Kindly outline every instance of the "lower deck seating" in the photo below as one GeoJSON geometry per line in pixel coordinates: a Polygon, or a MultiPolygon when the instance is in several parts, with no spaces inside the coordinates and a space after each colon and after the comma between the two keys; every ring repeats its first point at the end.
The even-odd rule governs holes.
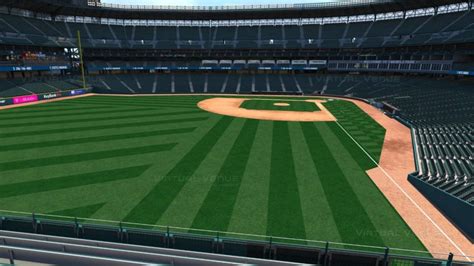
{"type": "Polygon", "coordinates": [[[417,156],[419,171],[418,177],[424,181],[429,183],[455,196],[474,205],[474,182],[473,147],[474,139],[472,134],[474,127],[473,123],[446,126],[425,126],[414,128],[417,156]]]}
{"type": "Polygon", "coordinates": [[[1,80],[0,85],[0,98],[7,98],[19,96],[24,95],[36,94],[51,93],[66,90],[70,90],[78,88],[82,86],[81,82],[75,77],[66,77],[62,78],[56,77],[42,77],[44,78],[27,79],[23,79],[1,80]]]}

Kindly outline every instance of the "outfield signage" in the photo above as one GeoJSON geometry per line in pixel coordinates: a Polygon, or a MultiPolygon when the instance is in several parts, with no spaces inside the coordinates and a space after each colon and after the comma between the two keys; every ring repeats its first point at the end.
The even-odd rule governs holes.
{"type": "Polygon", "coordinates": [[[291,60],[291,63],[295,65],[306,65],[308,64],[307,60],[291,60]]]}
{"type": "Polygon", "coordinates": [[[65,70],[69,69],[69,66],[65,65],[47,65],[45,66],[0,66],[0,72],[9,72],[14,71],[12,72],[27,71],[46,71],[61,70],[65,70]]]}
{"type": "Polygon", "coordinates": [[[470,76],[474,76],[474,72],[470,71],[457,71],[454,70],[449,72],[451,74],[457,75],[470,76]]]}
{"type": "MultiPolygon", "coordinates": [[[[331,60],[330,63],[346,63],[367,64],[451,64],[452,62],[453,61],[447,60],[422,60],[424,61],[418,60],[331,60]]],[[[309,60],[312,61],[318,61],[316,60],[309,60]]]]}
{"type": "MultiPolygon", "coordinates": [[[[182,66],[151,66],[135,67],[125,66],[107,67],[89,67],[89,71],[110,71],[133,70],[148,70],[146,71],[155,70],[169,71],[184,70],[189,71],[212,70],[218,71],[221,70],[244,70],[249,68],[242,66],[182,66]]],[[[312,71],[321,69],[318,67],[301,65],[285,66],[277,66],[257,66],[256,69],[263,70],[312,70],[312,71]]]]}
{"type": "Polygon", "coordinates": [[[281,65],[290,65],[290,60],[278,60],[277,59],[276,64],[281,65]]]}
{"type": "Polygon", "coordinates": [[[0,99],[0,106],[3,106],[15,104],[21,104],[34,102],[53,99],[70,96],[80,95],[83,94],[88,93],[90,89],[76,89],[76,90],[56,92],[53,92],[41,94],[35,95],[37,94],[20,96],[10,98],[6,98],[0,99]]]}
{"type": "Polygon", "coordinates": [[[29,95],[14,97],[13,100],[13,104],[21,104],[25,103],[34,102],[38,101],[38,95],[32,94],[34,95],[29,95]]]}
{"type": "Polygon", "coordinates": [[[39,98],[41,100],[45,100],[52,99],[56,98],[61,97],[61,93],[59,92],[55,92],[53,93],[49,93],[40,95],[39,98]]]}
{"type": "Polygon", "coordinates": [[[9,105],[13,104],[13,103],[12,99],[0,99],[0,106],[9,105]]]}
{"type": "Polygon", "coordinates": [[[327,61],[325,60],[309,60],[309,64],[312,65],[326,65],[327,63],[327,61]]]}
{"type": "Polygon", "coordinates": [[[69,93],[70,96],[79,95],[86,93],[87,91],[83,89],[78,89],[80,90],[71,90],[69,93]]]}

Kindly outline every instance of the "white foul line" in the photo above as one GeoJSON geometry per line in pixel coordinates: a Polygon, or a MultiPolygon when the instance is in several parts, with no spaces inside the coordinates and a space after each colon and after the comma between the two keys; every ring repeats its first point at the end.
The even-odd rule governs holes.
{"type": "Polygon", "coordinates": [[[390,180],[417,208],[441,233],[444,237],[446,237],[453,246],[470,262],[471,262],[471,260],[458,246],[431,218],[416,202],[416,201],[412,199],[402,187],[386,172],[384,168],[380,166],[364,148],[354,139],[338,121],[336,121],[337,125],[351,138],[354,143],[356,143],[359,148],[367,155],[369,159],[373,161],[390,180]]]}

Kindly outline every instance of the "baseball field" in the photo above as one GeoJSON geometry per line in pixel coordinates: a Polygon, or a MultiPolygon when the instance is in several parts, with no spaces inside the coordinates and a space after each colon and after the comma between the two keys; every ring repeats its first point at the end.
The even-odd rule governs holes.
{"type": "MultiPolygon", "coordinates": [[[[334,99],[321,103],[338,121],[295,122],[248,119],[209,113],[197,107],[198,103],[213,96],[170,96],[148,97],[90,96],[0,111],[0,205],[2,210],[97,219],[278,237],[380,246],[400,247],[416,250],[425,250],[422,244],[367,175],[366,171],[376,166],[358,144],[376,161],[380,158],[385,129],[351,102],[334,99]]],[[[312,112],[320,110],[317,106],[291,98],[273,98],[253,96],[239,107],[246,109],[279,111],[312,112]]]]}

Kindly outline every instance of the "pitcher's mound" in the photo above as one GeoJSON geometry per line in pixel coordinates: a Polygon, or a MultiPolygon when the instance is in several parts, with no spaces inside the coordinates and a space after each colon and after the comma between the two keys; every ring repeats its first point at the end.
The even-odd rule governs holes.
{"type": "Polygon", "coordinates": [[[280,107],[290,106],[290,104],[288,103],[275,103],[272,105],[277,106],[282,106],[280,107]]]}
{"type": "MultiPolygon", "coordinates": [[[[219,97],[215,98],[207,99],[198,103],[198,107],[206,111],[222,115],[244,118],[275,121],[298,121],[302,122],[319,121],[336,121],[336,119],[321,103],[326,102],[323,100],[305,100],[303,101],[315,103],[318,106],[320,111],[309,112],[293,111],[265,110],[254,110],[242,108],[240,107],[243,102],[247,100],[251,100],[251,98],[224,98],[219,97]]],[[[281,103],[281,106],[289,106],[289,103],[281,103]]]]}

